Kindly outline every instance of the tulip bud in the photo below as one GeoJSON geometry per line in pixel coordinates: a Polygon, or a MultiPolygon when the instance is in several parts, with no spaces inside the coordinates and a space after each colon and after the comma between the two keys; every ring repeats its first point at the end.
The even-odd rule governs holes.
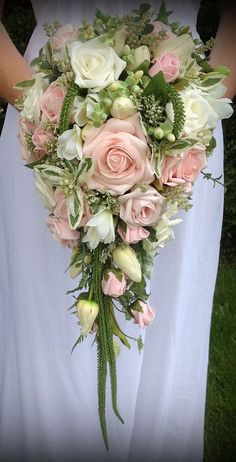
{"type": "Polygon", "coordinates": [[[91,330],[99,311],[99,306],[93,301],[80,299],[76,305],[77,311],[77,317],[79,318],[81,326],[81,335],[87,335],[91,330]]]}
{"type": "Polygon", "coordinates": [[[113,260],[116,266],[122,270],[127,276],[131,280],[136,282],[140,282],[142,278],[141,266],[136,256],[135,252],[131,247],[123,245],[121,245],[115,249],[113,253],[113,260]]]}
{"type": "Polygon", "coordinates": [[[121,97],[116,98],[113,103],[111,110],[111,116],[120,119],[124,119],[131,116],[137,112],[137,110],[134,104],[131,100],[131,99],[125,96],[121,96],[121,97]]]}
{"type": "Polygon", "coordinates": [[[82,265],[77,263],[76,261],[76,263],[70,266],[69,271],[70,269],[70,274],[71,278],[75,278],[81,273],[82,269],[82,265]]]}

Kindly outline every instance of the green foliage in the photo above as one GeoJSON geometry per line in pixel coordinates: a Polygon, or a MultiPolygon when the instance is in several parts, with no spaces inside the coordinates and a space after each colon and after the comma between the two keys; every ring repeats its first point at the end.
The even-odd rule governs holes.
{"type": "Polygon", "coordinates": [[[235,308],[236,290],[236,268],[231,268],[224,261],[220,266],[217,281],[212,318],[208,375],[208,381],[206,407],[205,432],[205,462],[233,462],[236,458],[236,442],[235,438],[236,420],[236,396],[235,392],[236,388],[235,362],[236,354],[236,312],[235,308]]]}

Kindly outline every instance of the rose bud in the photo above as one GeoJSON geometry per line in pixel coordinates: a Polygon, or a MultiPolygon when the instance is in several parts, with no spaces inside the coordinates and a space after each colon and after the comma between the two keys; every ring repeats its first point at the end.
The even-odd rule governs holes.
{"type": "Polygon", "coordinates": [[[124,293],[126,289],[126,282],[124,274],[120,271],[114,271],[110,270],[105,272],[105,274],[102,281],[102,289],[104,294],[113,297],[118,297],[124,293]]]}
{"type": "Polygon", "coordinates": [[[137,109],[131,99],[125,96],[122,96],[115,99],[112,105],[111,112],[112,117],[120,119],[124,119],[131,116],[137,112],[137,109]]]}
{"type": "Polygon", "coordinates": [[[138,307],[134,307],[138,309],[131,309],[131,312],[134,318],[134,323],[139,325],[142,329],[143,328],[151,324],[155,316],[155,309],[150,306],[149,303],[138,301],[138,307]]]}
{"type": "Polygon", "coordinates": [[[141,266],[136,256],[136,255],[135,251],[131,248],[127,246],[123,245],[121,245],[115,249],[113,253],[113,260],[116,266],[122,270],[127,276],[131,280],[136,282],[140,282],[142,278],[141,266]]]}
{"type": "Polygon", "coordinates": [[[77,317],[79,318],[81,326],[81,335],[87,335],[91,330],[99,311],[99,306],[93,301],[88,300],[84,300],[80,299],[76,305],[77,311],[77,317]]]}

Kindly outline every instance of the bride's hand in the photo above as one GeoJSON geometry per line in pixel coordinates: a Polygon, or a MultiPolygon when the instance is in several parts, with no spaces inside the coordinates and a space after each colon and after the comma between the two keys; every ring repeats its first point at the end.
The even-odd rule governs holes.
{"type": "Polygon", "coordinates": [[[213,67],[217,66],[224,65],[230,69],[230,75],[225,79],[224,83],[227,88],[225,96],[231,99],[236,95],[236,51],[235,47],[236,37],[236,26],[235,22],[236,12],[236,5],[230,2],[230,0],[221,0],[221,17],[220,22],[215,39],[215,42],[211,52],[209,62],[213,67]]]}
{"type": "Polygon", "coordinates": [[[16,83],[25,80],[32,79],[32,69],[20,54],[11,40],[6,30],[0,21],[0,43],[1,47],[0,60],[0,97],[14,106],[16,98],[20,96],[21,91],[17,90],[13,88],[16,83]]]}

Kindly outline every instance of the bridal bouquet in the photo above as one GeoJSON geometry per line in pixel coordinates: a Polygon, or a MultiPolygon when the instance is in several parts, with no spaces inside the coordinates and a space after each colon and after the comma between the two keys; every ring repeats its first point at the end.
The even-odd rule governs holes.
{"type": "MultiPolygon", "coordinates": [[[[16,87],[23,89],[23,97],[18,101],[21,149],[22,157],[33,171],[38,193],[49,213],[47,225],[53,236],[59,243],[70,248],[72,252],[69,268],[72,279],[79,276],[76,288],[67,293],[73,293],[74,302],[71,308],[76,316],[81,329],[76,346],[90,334],[94,334],[97,347],[98,369],[98,405],[101,428],[106,447],[108,443],[105,409],[107,375],[110,375],[113,409],[118,418],[123,422],[117,407],[116,359],[119,347],[113,336],[130,349],[129,336],[122,331],[115,316],[116,309],[122,311],[127,320],[131,320],[142,328],[152,323],[156,311],[149,303],[146,282],[151,276],[154,257],[174,235],[173,226],[183,221],[175,217],[180,209],[188,210],[191,206],[191,189],[199,174],[207,165],[207,159],[215,146],[213,131],[218,121],[231,115],[230,100],[223,98],[225,88],[222,82],[229,71],[224,67],[212,68],[204,57],[205,46],[198,40],[194,40],[188,26],[169,22],[169,15],[163,3],[159,11],[151,11],[148,4],[143,4],[123,17],[108,15],[97,9],[92,24],[84,20],[81,25],[61,24],[44,25],[48,40],[32,63],[34,74],[32,80],[19,83],[16,87]]],[[[135,340],[141,350],[142,340],[141,336],[135,340]]]]}

